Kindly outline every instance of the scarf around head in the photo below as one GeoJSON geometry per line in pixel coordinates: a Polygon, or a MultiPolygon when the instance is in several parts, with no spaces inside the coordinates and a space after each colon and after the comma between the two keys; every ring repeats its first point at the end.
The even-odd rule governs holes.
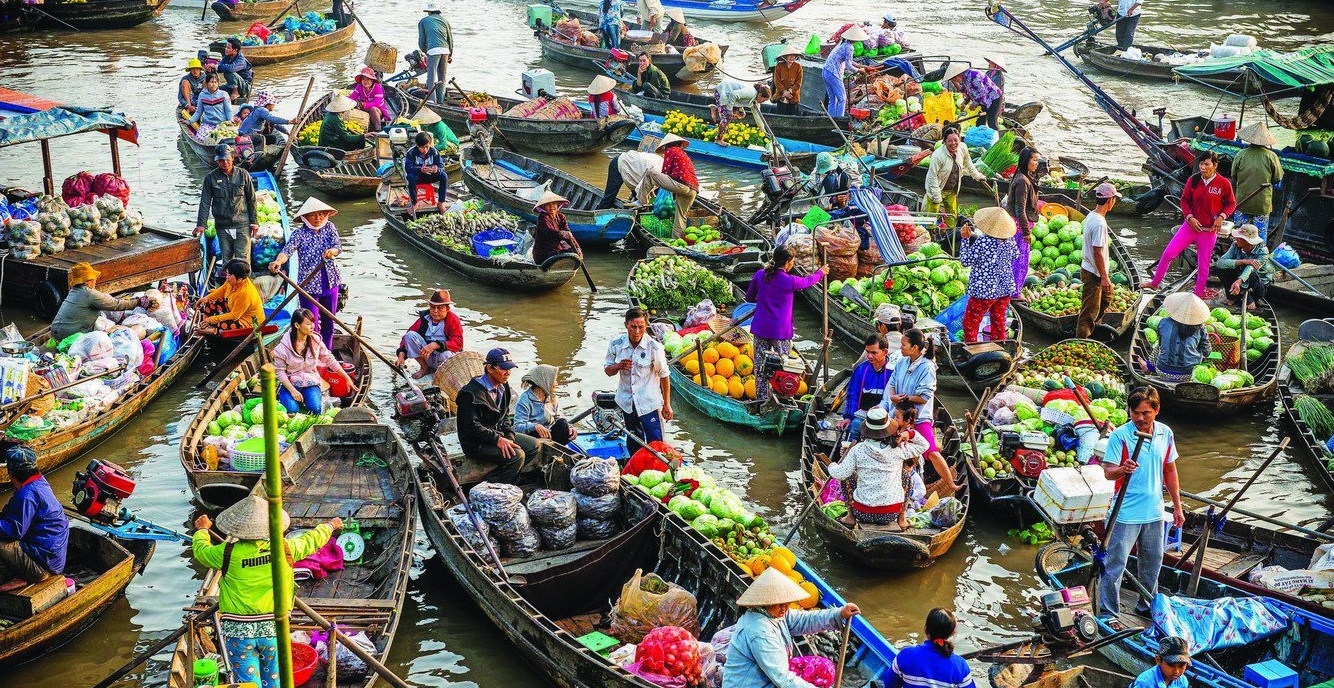
{"type": "Polygon", "coordinates": [[[522,378],[522,382],[528,384],[541,388],[548,396],[552,396],[552,390],[555,384],[558,371],[556,367],[544,364],[536,366],[522,378]]]}

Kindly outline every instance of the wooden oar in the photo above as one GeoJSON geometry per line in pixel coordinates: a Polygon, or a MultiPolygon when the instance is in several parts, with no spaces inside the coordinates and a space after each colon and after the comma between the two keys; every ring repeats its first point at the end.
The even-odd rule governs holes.
{"type": "MultiPolygon", "coordinates": [[[[819,500],[818,496],[813,496],[807,495],[809,501],[800,513],[789,531],[784,537],[782,541],[782,546],[787,546],[798,531],[802,523],[806,517],[815,507],[819,500]]],[[[838,452],[842,445],[843,438],[847,428],[841,428],[837,435],[833,450],[831,450],[831,463],[833,454],[838,452]]],[[[814,400],[810,403],[814,404],[814,400]]]]}
{"type": "MultiPolygon", "coordinates": [[[[1322,525],[1312,529],[1289,523],[1271,517],[1234,506],[1231,511],[1247,517],[1269,523],[1285,530],[1289,530],[1328,542],[1334,542],[1334,535],[1322,531],[1329,529],[1327,525],[1322,525]]],[[[1224,503],[1181,489],[1180,494],[1185,498],[1223,508],[1224,503]]],[[[1326,524],[1334,522],[1334,518],[1326,524]]]]}
{"type": "Polygon", "coordinates": [[[20,407],[40,398],[78,385],[88,381],[120,373],[126,370],[126,366],[123,365],[96,375],[83,377],[39,393],[8,403],[0,407],[0,413],[8,411],[14,408],[20,407]]]}
{"type": "Polygon", "coordinates": [[[505,570],[500,556],[493,544],[490,537],[486,535],[487,529],[478,515],[473,508],[467,495],[464,491],[454,472],[452,462],[439,446],[438,437],[433,433],[426,443],[430,447],[433,457],[438,469],[447,477],[458,501],[464,508],[478,534],[483,540],[498,574],[503,578],[508,579],[508,575],[505,570]]]}
{"type": "Polygon", "coordinates": [[[271,28],[286,16],[286,14],[294,7],[298,6],[300,0],[294,0],[294,1],[277,14],[267,25],[267,28],[271,28]]]}
{"type": "MultiPolygon", "coordinates": [[[[396,688],[411,688],[410,684],[396,675],[379,661],[368,653],[359,645],[344,634],[336,634],[336,640],[372,668],[383,680],[396,688]]],[[[322,628],[328,630],[332,624],[298,597],[294,597],[294,606],[322,628]]]]}
{"type": "Polygon", "coordinates": [[[835,677],[832,686],[841,686],[844,669],[850,637],[852,618],[844,619],[844,622],[838,660],[835,669],[835,677]]]}
{"type": "MultiPolygon", "coordinates": [[[[192,615],[190,619],[168,635],[137,654],[130,660],[117,669],[108,676],[93,686],[93,688],[108,688],[116,684],[125,676],[176,641],[190,629],[195,619],[213,614],[217,611],[218,603],[214,601],[202,611],[192,615]]],[[[188,661],[193,662],[193,657],[188,661]]]]}
{"type": "MultiPolygon", "coordinates": [[[[295,126],[289,133],[282,152],[272,172],[275,178],[279,176],[285,164],[294,141],[298,138],[299,132],[295,131],[295,126]]],[[[313,87],[314,77],[309,78],[298,112],[298,120],[305,111],[309,96],[313,87]]]]}

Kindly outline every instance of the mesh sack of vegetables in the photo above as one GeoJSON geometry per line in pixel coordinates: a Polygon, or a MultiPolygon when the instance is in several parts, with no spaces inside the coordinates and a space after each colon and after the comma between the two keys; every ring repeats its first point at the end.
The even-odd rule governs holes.
{"type": "Polygon", "coordinates": [[[65,238],[48,234],[44,234],[40,246],[40,251],[44,254],[53,254],[62,252],[65,248],[65,238]]]}
{"type": "Polygon", "coordinates": [[[703,665],[699,644],[692,632],[678,626],[666,626],[652,629],[636,647],[635,660],[646,670],[653,673],[673,677],[683,677],[690,686],[698,684],[703,665]]]}
{"type": "Polygon", "coordinates": [[[833,662],[827,658],[815,655],[805,655],[789,658],[789,670],[805,681],[819,688],[830,688],[833,684],[835,677],[835,667],[833,662]]]}
{"type": "Polygon", "coordinates": [[[537,529],[530,526],[518,532],[515,538],[500,537],[501,552],[505,557],[517,558],[528,557],[537,553],[542,548],[542,540],[537,529]]]}
{"type": "Polygon", "coordinates": [[[579,517],[576,522],[578,538],[593,540],[610,538],[621,531],[620,522],[614,518],[604,519],[579,517]]]}
{"type": "Polygon", "coordinates": [[[845,224],[831,224],[821,228],[817,235],[817,241],[825,247],[830,273],[830,279],[845,279],[856,276],[858,266],[857,253],[861,242],[855,230],[845,224]]]}
{"type": "Polygon", "coordinates": [[[452,507],[447,511],[448,517],[468,545],[478,552],[483,552],[487,551],[490,530],[485,521],[479,519],[476,524],[468,514],[466,507],[461,504],[452,507]],[[480,524],[481,530],[476,526],[480,524]]]}
{"type": "Polygon", "coordinates": [[[577,515],[582,518],[605,519],[613,518],[619,513],[620,507],[619,493],[612,493],[599,496],[589,496],[576,489],[573,493],[577,506],[577,515]]]}
{"type": "Polygon", "coordinates": [[[618,491],[620,486],[620,466],[616,460],[608,458],[587,457],[576,461],[571,471],[571,483],[574,491],[589,497],[601,497],[618,491]]]}
{"type": "Polygon", "coordinates": [[[527,502],[527,509],[533,523],[540,528],[563,529],[574,525],[577,514],[576,498],[572,493],[568,492],[545,489],[539,489],[532,493],[527,502]]]}
{"type": "Polygon", "coordinates": [[[578,529],[577,524],[572,522],[568,527],[557,527],[537,526],[536,529],[541,539],[542,548],[551,551],[557,551],[566,549],[574,545],[577,540],[578,529]]]}
{"type": "Polygon", "coordinates": [[[637,569],[635,574],[623,585],[622,594],[611,611],[610,634],[623,642],[639,644],[652,629],[664,626],[678,626],[687,630],[693,635],[698,635],[697,604],[694,596],[683,588],[665,580],[653,573],[644,574],[642,569],[637,569]]]}
{"type": "Polygon", "coordinates": [[[92,202],[89,196],[93,184],[94,178],[90,172],[81,171],[63,180],[61,197],[66,204],[72,207],[92,202]]]}

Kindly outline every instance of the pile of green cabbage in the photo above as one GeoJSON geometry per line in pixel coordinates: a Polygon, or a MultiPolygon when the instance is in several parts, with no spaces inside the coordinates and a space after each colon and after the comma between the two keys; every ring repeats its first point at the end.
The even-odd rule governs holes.
{"type": "Polygon", "coordinates": [[[1208,384],[1222,391],[1226,391],[1244,388],[1255,385],[1255,380],[1252,374],[1247,371],[1237,369],[1219,372],[1213,365],[1205,363],[1195,366],[1192,371],[1192,380],[1197,383],[1208,384]]]}
{"type": "Polygon", "coordinates": [[[659,500],[666,500],[668,509],[690,523],[699,532],[709,538],[725,537],[734,530],[754,528],[767,531],[767,526],[762,518],[749,511],[739,497],[729,489],[717,486],[716,480],[697,466],[690,465],[676,469],[675,478],[663,471],[647,470],[636,476],[622,476],[623,480],[640,488],[659,500]],[[691,495],[679,494],[672,495],[682,481],[693,480],[699,484],[691,495]]]}
{"type": "Polygon", "coordinates": [[[840,298],[845,310],[867,316],[872,314],[856,304],[852,299],[839,297],[845,285],[851,285],[873,309],[886,302],[898,305],[915,305],[927,317],[936,315],[965,293],[970,270],[947,255],[937,243],[927,243],[918,251],[907,256],[907,261],[923,261],[908,265],[901,265],[890,268],[887,280],[885,273],[857,279],[831,281],[829,292],[833,297],[840,298]]]}
{"type": "MultiPolygon", "coordinates": [[[[227,438],[238,442],[251,437],[259,437],[264,435],[262,399],[252,398],[219,414],[217,418],[208,424],[206,432],[207,436],[218,436],[227,438]]],[[[338,409],[332,408],[319,415],[301,413],[289,414],[280,404],[276,409],[280,444],[294,441],[312,426],[332,423],[338,409]]]]}
{"type": "MultiPolygon", "coordinates": [[[[1234,313],[1223,307],[1216,307],[1211,311],[1209,319],[1204,323],[1204,328],[1210,332],[1240,339],[1244,329],[1247,361],[1258,361],[1274,344],[1274,332],[1272,326],[1262,317],[1252,314],[1246,315],[1244,319],[1239,313],[1234,313]]],[[[1152,345],[1158,342],[1157,326],[1165,315],[1165,311],[1160,307],[1153,316],[1147,319],[1144,334],[1145,340],[1152,345]]]]}

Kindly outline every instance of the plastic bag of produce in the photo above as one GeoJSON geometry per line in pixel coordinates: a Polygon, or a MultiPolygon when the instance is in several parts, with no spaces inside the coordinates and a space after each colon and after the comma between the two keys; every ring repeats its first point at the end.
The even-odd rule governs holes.
{"type": "Polygon", "coordinates": [[[143,217],[141,212],[137,210],[128,210],[118,224],[117,229],[118,235],[122,237],[136,235],[142,232],[143,224],[143,217]]]}
{"type": "Polygon", "coordinates": [[[833,662],[825,657],[810,655],[792,657],[789,661],[789,670],[805,681],[819,688],[831,688],[835,677],[835,667],[833,662]]]}
{"type": "Polygon", "coordinates": [[[7,437],[23,441],[30,441],[49,433],[54,429],[54,425],[40,416],[23,414],[9,426],[5,433],[7,437]]]}
{"type": "Polygon", "coordinates": [[[675,212],[675,203],[674,196],[668,191],[664,189],[659,189],[656,195],[653,205],[653,214],[662,219],[668,219],[674,216],[675,212]]]}
{"type": "Polygon", "coordinates": [[[12,220],[7,223],[8,240],[12,244],[35,245],[40,244],[42,234],[41,225],[38,221],[30,220],[12,220]]]}
{"type": "Polygon", "coordinates": [[[705,299],[689,309],[685,320],[683,324],[683,328],[691,328],[708,323],[718,312],[716,307],[711,299],[705,299]]]}
{"type": "Polygon", "coordinates": [[[118,222],[104,216],[92,229],[91,233],[94,241],[99,242],[105,242],[116,238],[118,233],[118,222]]]}
{"type": "Polygon", "coordinates": [[[136,369],[143,361],[143,348],[135,334],[130,329],[119,329],[111,332],[108,336],[113,348],[115,358],[130,369],[136,369]]]}
{"type": "Polygon", "coordinates": [[[102,358],[114,356],[115,349],[108,335],[103,332],[95,331],[83,334],[70,345],[67,352],[70,356],[75,356],[85,360],[102,358]]]}
{"type": "Polygon", "coordinates": [[[653,628],[637,645],[635,658],[647,671],[667,676],[685,678],[689,684],[696,684],[702,671],[702,659],[699,649],[699,644],[693,632],[682,627],[670,625],[653,628]]]}
{"type": "Polygon", "coordinates": [[[533,556],[542,548],[542,541],[537,529],[530,526],[516,533],[517,537],[500,537],[501,551],[502,555],[506,557],[519,558],[533,556]]]}
{"type": "Polygon", "coordinates": [[[564,550],[574,545],[577,540],[578,529],[576,524],[572,522],[568,527],[557,527],[537,526],[536,529],[541,539],[543,549],[554,551],[564,550]]]}
{"type": "Polygon", "coordinates": [[[545,489],[539,489],[532,493],[527,502],[527,508],[533,523],[540,527],[559,529],[567,528],[574,525],[577,514],[576,498],[572,493],[545,489]]]}
{"type": "Polygon", "coordinates": [[[56,211],[40,213],[37,218],[40,228],[44,235],[62,237],[68,236],[70,230],[71,224],[67,211],[63,207],[63,203],[60,203],[62,209],[56,211]]]}
{"type": "Polygon", "coordinates": [[[94,178],[92,174],[86,171],[81,171],[63,180],[61,195],[65,203],[71,207],[81,206],[93,201],[89,196],[93,186],[94,178]]]}
{"type": "MultiPolygon", "coordinates": [[[[523,490],[514,485],[500,483],[482,482],[469,490],[469,498],[475,512],[495,530],[503,528],[511,533],[516,537],[530,525],[527,512],[523,505],[523,490]]],[[[505,533],[496,532],[497,537],[506,537],[505,533]]]]}
{"type": "Polygon", "coordinates": [[[1274,262],[1288,269],[1294,269],[1302,264],[1298,253],[1285,242],[1278,245],[1273,251],[1272,256],[1274,262]]]}
{"type": "Polygon", "coordinates": [[[640,661],[636,661],[623,667],[629,672],[654,685],[664,688],[687,688],[688,684],[684,677],[674,677],[653,672],[644,667],[644,663],[640,661]]]}
{"type": "Polygon", "coordinates": [[[616,518],[603,519],[581,517],[576,520],[578,538],[589,540],[608,539],[621,531],[620,523],[616,518]]]}
{"type": "MultiPolygon", "coordinates": [[[[601,497],[617,492],[620,487],[620,466],[615,459],[606,459],[594,457],[590,457],[577,460],[571,471],[571,483],[574,491],[588,497],[601,497]]],[[[583,513],[581,505],[579,513],[583,513]]]]}
{"type": "Polygon", "coordinates": [[[603,519],[614,518],[619,512],[620,506],[619,493],[611,493],[596,497],[589,496],[576,489],[573,493],[577,506],[577,515],[582,518],[603,519]]]}
{"type": "Polygon", "coordinates": [[[694,635],[698,633],[697,608],[695,597],[683,588],[667,581],[652,573],[644,574],[640,568],[623,587],[621,596],[611,611],[610,634],[623,642],[640,643],[652,629],[664,626],[679,626],[694,635]]]}
{"type": "Polygon", "coordinates": [[[448,517],[466,543],[479,553],[487,551],[487,541],[490,536],[490,529],[486,522],[479,517],[480,531],[478,526],[468,514],[465,506],[460,504],[452,507],[447,511],[448,517]]]}
{"type": "Polygon", "coordinates": [[[65,240],[65,245],[66,249],[73,249],[82,248],[88,246],[92,240],[92,236],[89,230],[81,228],[72,228],[68,236],[65,240]]]}
{"type": "Polygon", "coordinates": [[[124,217],[125,211],[125,204],[117,197],[111,195],[98,197],[94,203],[104,221],[109,219],[114,222],[118,222],[124,217]]]}

